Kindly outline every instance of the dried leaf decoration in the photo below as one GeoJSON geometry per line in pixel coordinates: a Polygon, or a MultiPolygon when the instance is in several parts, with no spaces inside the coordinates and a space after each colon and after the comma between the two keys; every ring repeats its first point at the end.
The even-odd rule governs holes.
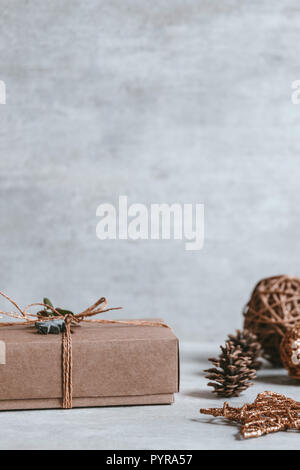
{"type": "MultiPolygon", "coordinates": [[[[39,311],[38,314],[38,315],[42,317],[57,316],[57,313],[53,310],[49,308],[45,307],[44,308],[44,309],[39,311]]],[[[55,309],[61,316],[70,315],[68,314],[74,315],[74,313],[73,312],[69,310],[56,307],[55,309]]],[[[51,301],[47,298],[45,297],[43,300],[43,304],[44,304],[53,308],[54,308],[54,306],[51,301]]]]}
{"type": "MultiPolygon", "coordinates": [[[[40,334],[58,334],[65,331],[65,323],[64,319],[58,318],[57,320],[55,319],[43,322],[43,321],[36,322],[35,326],[40,334]]],[[[49,317],[58,316],[57,312],[62,316],[71,315],[75,315],[72,311],[60,308],[55,308],[56,312],[50,308],[47,308],[47,306],[54,308],[52,302],[46,296],[43,300],[43,304],[45,305],[44,309],[39,311],[38,314],[41,317],[49,317]]]]}

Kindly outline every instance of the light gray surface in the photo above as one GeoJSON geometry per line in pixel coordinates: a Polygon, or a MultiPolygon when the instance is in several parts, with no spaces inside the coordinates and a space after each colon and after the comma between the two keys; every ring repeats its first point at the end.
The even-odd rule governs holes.
{"type": "MultiPolygon", "coordinates": [[[[209,416],[199,415],[199,407],[221,407],[224,400],[214,397],[206,385],[202,370],[208,367],[207,357],[217,353],[215,346],[211,344],[186,343],[181,345],[182,357],[181,393],[176,396],[175,404],[171,405],[131,407],[119,407],[61,410],[0,412],[0,449],[153,449],[300,449],[300,432],[283,432],[266,436],[256,439],[240,440],[237,425],[227,425],[220,419],[212,420],[209,416]]],[[[257,394],[265,390],[270,390],[285,394],[295,399],[300,400],[299,383],[288,378],[286,371],[275,369],[263,369],[259,374],[254,386],[244,392],[242,396],[230,400],[231,404],[239,406],[248,401],[253,401],[257,394]]]]}
{"type": "Polygon", "coordinates": [[[0,106],[0,142],[1,288],[24,306],[47,295],[57,304],[79,310],[105,294],[113,305],[124,305],[126,317],[163,316],[183,339],[222,341],[226,333],[242,323],[240,313],[255,282],[261,277],[283,272],[299,274],[300,225],[299,158],[300,107],[291,104],[291,82],[299,77],[299,31],[300,9],[298,0],[199,1],[93,0],[53,0],[47,3],[36,0],[2,0],[0,22],[0,79],[6,80],[8,104],[0,106]],[[185,252],[182,242],[99,241],[96,237],[96,207],[103,202],[116,202],[120,194],[128,196],[130,202],[204,202],[206,210],[206,237],[203,252],[185,252]]]}

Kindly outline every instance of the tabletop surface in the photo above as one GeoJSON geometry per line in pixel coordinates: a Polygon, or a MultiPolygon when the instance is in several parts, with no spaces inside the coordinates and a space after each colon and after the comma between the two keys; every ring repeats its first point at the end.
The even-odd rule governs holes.
{"type": "MultiPolygon", "coordinates": [[[[5,431],[0,434],[0,449],[116,449],[120,450],[135,449],[259,449],[298,449],[300,445],[300,432],[281,432],[254,439],[244,440],[240,438],[237,424],[228,424],[221,418],[213,419],[209,416],[199,414],[200,407],[221,407],[224,400],[215,397],[206,385],[203,369],[209,366],[206,358],[218,354],[218,347],[213,344],[186,343],[181,345],[181,392],[177,394],[173,405],[95,408],[66,410],[44,410],[0,412],[0,428],[5,431]]],[[[253,386],[243,393],[240,397],[229,400],[230,404],[237,406],[253,401],[258,393],[267,390],[282,393],[294,399],[300,399],[300,384],[289,378],[285,370],[272,368],[266,364],[260,372],[253,386]]]]}

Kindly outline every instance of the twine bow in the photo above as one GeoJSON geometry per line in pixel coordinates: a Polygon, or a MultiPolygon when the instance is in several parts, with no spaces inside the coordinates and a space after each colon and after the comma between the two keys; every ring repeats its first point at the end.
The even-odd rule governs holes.
{"type": "Polygon", "coordinates": [[[59,313],[54,307],[41,303],[34,303],[30,304],[23,309],[13,300],[4,293],[0,291],[0,295],[9,301],[20,313],[8,312],[0,310],[0,315],[13,318],[22,321],[4,322],[0,322],[0,327],[7,327],[21,325],[32,325],[38,322],[42,322],[60,319],[65,320],[65,330],[62,335],[62,364],[63,386],[63,392],[62,407],[66,409],[72,408],[73,385],[72,384],[72,346],[71,325],[83,322],[107,324],[114,324],[142,326],[157,326],[170,328],[166,323],[159,321],[129,320],[128,321],[122,320],[90,319],[95,315],[104,313],[109,311],[122,309],[123,307],[107,308],[107,301],[105,297],[100,298],[97,302],[82,312],[77,314],[68,314],[64,316],[59,313]],[[29,309],[35,306],[43,306],[52,311],[55,315],[44,317],[41,312],[40,315],[29,313],[29,309]]]}

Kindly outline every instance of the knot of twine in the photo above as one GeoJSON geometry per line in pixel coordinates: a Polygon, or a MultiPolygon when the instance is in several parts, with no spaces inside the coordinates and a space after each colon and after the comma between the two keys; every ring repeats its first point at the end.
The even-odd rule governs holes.
{"type": "Polygon", "coordinates": [[[122,309],[122,307],[107,308],[107,301],[105,297],[101,297],[97,302],[82,312],[77,314],[68,314],[64,316],[59,313],[54,307],[41,303],[34,303],[30,304],[23,309],[12,299],[4,293],[0,291],[0,295],[6,299],[17,309],[19,313],[12,312],[8,312],[0,310],[0,315],[13,318],[22,321],[4,322],[0,322],[0,327],[8,327],[20,325],[32,325],[38,322],[43,322],[60,319],[65,320],[65,330],[62,335],[62,373],[63,379],[62,404],[62,408],[67,409],[72,408],[73,387],[72,382],[72,368],[73,364],[72,357],[72,338],[71,325],[83,322],[107,324],[113,324],[141,326],[157,326],[170,328],[166,323],[159,321],[129,320],[119,320],[93,319],[89,318],[99,314],[114,310],[122,309]],[[39,315],[35,314],[29,313],[29,309],[35,306],[41,306],[45,307],[53,312],[53,316],[43,317],[41,313],[39,315]]]}

